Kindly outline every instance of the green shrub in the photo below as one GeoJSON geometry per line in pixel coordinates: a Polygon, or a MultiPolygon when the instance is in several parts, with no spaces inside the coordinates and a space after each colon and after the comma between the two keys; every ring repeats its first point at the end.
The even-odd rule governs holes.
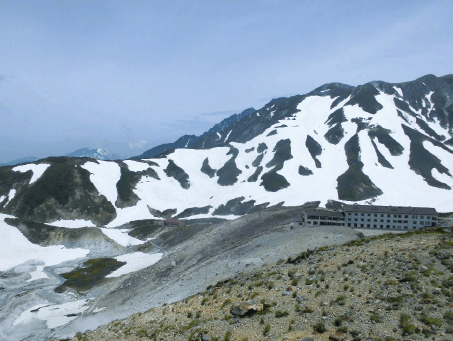
{"type": "Polygon", "coordinates": [[[282,312],[283,311],[277,310],[275,313],[275,317],[278,318],[280,318],[288,316],[290,314],[286,311],[282,312]]]}
{"type": "Polygon", "coordinates": [[[270,325],[268,324],[266,325],[265,326],[263,332],[263,336],[267,336],[268,332],[269,334],[270,329],[270,325]]]}
{"type": "Polygon", "coordinates": [[[229,303],[230,305],[232,301],[230,299],[226,299],[223,304],[222,303],[221,309],[228,305],[229,303]]]}
{"type": "Polygon", "coordinates": [[[429,315],[423,314],[421,316],[421,321],[426,324],[430,326],[433,325],[435,325],[439,327],[443,324],[442,323],[441,319],[432,317],[427,316],[429,315]]]}
{"type": "Polygon", "coordinates": [[[325,326],[323,322],[320,322],[316,323],[313,327],[314,331],[318,332],[319,333],[324,333],[326,330],[325,326]]]}
{"type": "Polygon", "coordinates": [[[400,317],[400,326],[403,332],[403,336],[404,336],[416,333],[415,332],[416,327],[410,323],[410,316],[406,314],[401,314],[400,317]]]}
{"type": "Polygon", "coordinates": [[[229,330],[227,331],[226,332],[223,340],[226,341],[230,341],[231,337],[231,333],[229,330]]]}

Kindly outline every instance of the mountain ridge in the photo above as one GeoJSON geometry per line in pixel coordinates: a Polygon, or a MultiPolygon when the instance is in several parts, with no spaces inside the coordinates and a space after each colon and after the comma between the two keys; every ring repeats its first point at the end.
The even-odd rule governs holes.
{"type": "MultiPolygon", "coordinates": [[[[192,143],[189,148],[167,150],[154,159],[138,159],[112,162],[87,160],[57,159],[41,160],[20,168],[23,172],[6,167],[0,180],[0,212],[42,222],[57,220],[64,212],[76,218],[92,220],[96,224],[123,224],[134,211],[138,219],[149,219],[164,211],[171,217],[233,217],[278,204],[296,205],[311,201],[320,201],[323,206],[330,200],[338,201],[397,205],[434,206],[451,212],[453,208],[441,198],[453,187],[453,165],[451,144],[453,133],[453,75],[439,77],[427,75],[410,82],[396,83],[374,81],[355,87],[339,83],[327,83],[306,94],[273,99],[259,110],[247,109],[242,118],[192,143]],[[67,197],[58,195],[52,183],[46,183],[41,192],[42,201],[32,204],[26,193],[42,185],[39,178],[31,187],[32,168],[41,164],[48,164],[49,172],[63,172],[69,179],[61,188],[67,197]],[[84,211],[76,207],[86,207],[80,202],[82,193],[91,198],[92,208],[84,211]],[[422,196],[413,190],[417,188],[427,194],[422,196]],[[54,212],[49,216],[48,206],[54,212]]],[[[189,135],[183,142],[188,146],[191,140],[189,135]]]]}

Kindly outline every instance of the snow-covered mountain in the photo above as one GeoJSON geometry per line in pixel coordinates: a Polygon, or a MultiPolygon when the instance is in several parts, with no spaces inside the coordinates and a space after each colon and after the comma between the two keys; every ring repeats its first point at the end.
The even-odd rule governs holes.
{"type": "Polygon", "coordinates": [[[101,148],[96,148],[92,149],[88,148],[83,148],[75,151],[66,155],[66,156],[75,157],[86,157],[93,158],[99,160],[118,160],[123,158],[119,155],[111,153],[109,150],[101,148]]]}
{"type": "Polygon", "coordinates": [[[190,149],[178,149],[157,159],[148,159],[117,161],[99,161],[69,158],[50,158],[17,167],[0,167],[0,212],[35,221],[48,222],[64,219],[80,219],[89,220],[99,226],[118,226],[132,220],[166,217],[176,218],[221,216],[228,218],[252,212],[274,205],[297,205],[316,200],[324,206],[334,201],[435,207],[440,211],[453,211],[452,191],[453,183],[453,75],[438,77],[427,75],[414,81],[395,84],[378,81],[355,87],[337,83],[326,84],[305,95],[274,99],[262,108],[231,124],[214,139],[206,139],[200,145],[198,140],[190,149]]]}

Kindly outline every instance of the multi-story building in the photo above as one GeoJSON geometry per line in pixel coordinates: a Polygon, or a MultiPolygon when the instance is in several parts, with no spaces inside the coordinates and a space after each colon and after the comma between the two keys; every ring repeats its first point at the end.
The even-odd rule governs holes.
{"type": "Polygon", "coordinates": [[[437,226],[438,214],[434,208],[420,207],[384,206],[364,205],[353,204],[355,205],[343,205],[343,212],[337,211],[313,210],[314,209],[304,210],[302,216],[302,224],[306,226],[344,226],[356,228],[385,229],[396,230],[411,230],[433,226],[437,226]]]}
{"type": "Polygon", "coordinates": [[[313,226],[323,225],[326,226],[344,226],[344,213],[337,211],[332,211],[310,210],[303,210],[302,221],[304,225],[313,226]]]}
{"type": "Polygon", "coordinates": [[[344,205],[343,209],[345,217],[345,226],[359,228],[386,229],[412,230],[430,226],[437,226],[438,214],[434,208],[420,207],[383,206],[365,205],[355,205],[344,205]]]}

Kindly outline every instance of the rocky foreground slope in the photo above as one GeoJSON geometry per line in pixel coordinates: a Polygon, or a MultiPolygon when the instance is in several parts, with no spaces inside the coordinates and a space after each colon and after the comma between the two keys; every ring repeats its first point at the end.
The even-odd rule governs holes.
{"type": "Polygon", "coordinates": [[[206,290],[173,304],[165,304],[141,314],[135,314],[126,319],[114,321],[91,332],[77,334],[72,340],[281,340],[423,340],[428,338],[434,340],[453,340],[453,236],[450,230],[440,229],[428,229],[404,234],[387,234],[352,241],[340,246],[323,247],[302,253],[298,256],[279,260],[276,265],[265,266],[252,273],[241,273],[227,280],[209,285],[206,290]]]}

